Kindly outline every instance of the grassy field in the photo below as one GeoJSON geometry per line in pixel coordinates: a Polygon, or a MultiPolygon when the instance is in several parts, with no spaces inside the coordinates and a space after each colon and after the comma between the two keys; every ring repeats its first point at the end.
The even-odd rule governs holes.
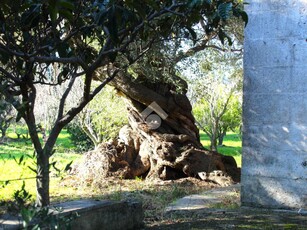
{"type": "MultiPolygon", "coordinates": [[[[13,196],[14,191],[20,189],[23,182],[22,178],[31,178],[35,177],[35,174],[29,167],[35,168],[35,161],[31,157],[33,154],[33,149],[30,140],[21,138],[22,139],[17,139],[17,135],[10,133],[9,138],[6,142],[0,144],[0,201],[11,200],[13,196]],[[4,182],[10,180],[14,180],[5,186],[3,186],[4,182]]],[[[106,185],[107,189],[101,190],[98,191],[96,188],[83,188],[81,189],[74,186],[74,181],[69,182],[69,179],[63,181],[63,175],[58,175],[57,170],[51,169],[51,179],[50,188],[51,200],[55,201],[59,201],[67,199],[77,199],[81,197],[95,197],[97,194],[106,196],[112,198],[116,198],[120,194],[123,189],[116,184],[112,186],[106,185]],[[106,190],[111,190],[111,192],[106,190]]],[[[75,153],[74,147],[70,141],[68,133],[64,130],[58,138],[56,146],[56,152],[50,162],[56,161],[57,168],[62,169],[71,161],[77,161],[82,155],[75,153]]],[[[218,147],[218,151],[226,155],[234,156],[239,166],[241,166],[241,141],[238,135],[234,133],[229,133],[225,138],[224,145],[226,146],[218,147]]],[[[33,200],[35,197],[35,179],[26,179],[25,181],[26,187],[24,188],[33,195],[33,200]]],[[[209,147],[209,138],[201,132],[201,137],[202,143],[205,147],[209,147]]],[[[136,185],[133,185],[128,189],[132,189],[136,185]]]]}
{"type": "MultiPolygon", "coordinates": [[[[26,178],[25,182],[26,186],[25,189],[34,195],[35,191],[35,174],[29,167],[36,169],[35,168],[35,161],[33,158],[33,148],[30,140],[22,138],[17,139],[17,135],[13,133],[8,134],[9,139],[0,144],[0,200],[8,200],[12,199],[14,191],[20,189],[24,178],[26,178]],[[4,186],[5,181],[13,180],[4,186]]],[[[74,153],[74,148],[69,139],[69,134],[64,130],[59,137],[56,144],[56,152],[51,158],[51,162],[57,161],[56,166],[59,169],[63,169],[69,162],[74,161],[80,158],[80,154],[74,153]]],[[[53,196],[57,196],[59,192],[58,184],[61,180],[61,176],[55,169],[51,169],[51,178],[50,191],[53,196]]],[[[73,192],[68,189],[66,192],[65,189],[59,193],[68,193],[73,192]]]]}
{"type": "MultiPolygon", "coordinates": [[[[242,143],[240,135],[237,134],[232,132],[229,132],[224,139],[223,146],[218,146],[218,152],[219,152],[225,155],[232,156],[234,157],[237,163],[238,167],[241,167],[242,161],[241,162],[242,148],[242,143]]],[[[210,143],[209,138],[205,133],[201,132],[200,134],[201,140],[201,144],[202,142],[203,146],[209,149],[210,143]]]]}

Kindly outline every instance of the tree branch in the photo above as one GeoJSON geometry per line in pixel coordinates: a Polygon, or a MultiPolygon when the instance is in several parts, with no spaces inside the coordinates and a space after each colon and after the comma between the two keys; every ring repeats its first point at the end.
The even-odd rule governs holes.
{"type": "Polygon", "coordinates": [[[12,80],[12,81],[17,83],[21,83],[21,80],[17,78],[10,73],[6,70],[0,66],[0,72],[1,72],[7,76],[5,77],[7,77],[12,80]]]}
{"type": "Polygon", "coordinates": [[[207,48],[207,43],[212,39],[213,35],[211,35],[213,34],[205,36],[205,37],[201,42],[200,44],[191,48],[185,52],[180,54],[176,56],[173,60],[174,63],[177,63],[186,58],[191,56],[200,51],[206,48],[207,48]]]}
{"type": "Polygon", "coordinates": [[[82,59],[78,57],[64,58],[53,56],[35,56],[31,57],[30,54],[21,53],[21,52],[14,51],[6,47],[7,46],[0,45],[0,51],[3,52],[7,53],[14,56],[22,58],[26,61],[32,63],[30,62],[45,63],[53,63],[72,64],[78,64],[85,70],[87,69],[87,65],[84,63],[82,59]]]}
{"type": "Polygon", "coordinates": [[[90,101],[104,88],[106,84],[107,84],[112,80],[113,80],[119,71],[119,69],[116,69],[110,76],[103,80],[103,81],[99,86],[94,89],[92,93],[91,92],[87,98],[82,97],[84,98],[83,99],[76,107],[72,108],[67,112],[65,116],[64,116],[59,120],[57,122],[60,127],[62,127],[69,123],[90,101]]]}
{"type": "Polygon", "coordinates": [[[69,94],[73,86],[76,79],[76,78],[74,75],[70,80],[70,81],[60,101],[59,107],[58,116],[57,120],[61,119],[63,117],[63,113],[65,105],[65,104],[67,97],[69,94]]]}

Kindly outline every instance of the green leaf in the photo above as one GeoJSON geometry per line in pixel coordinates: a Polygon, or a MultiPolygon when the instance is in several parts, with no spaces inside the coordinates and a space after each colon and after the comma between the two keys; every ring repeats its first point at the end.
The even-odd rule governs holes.
{"type": "Polygon", "coordinates": [[[32,171],[37,174],[37,170],[33,168],[30,166],[27,167],[32,171]]]}
{"type": "Polygon", "coordinates": [[[145,19],[146,17],[146,13],[145,8],[142,4],[137,1],[133,1],[133,6],[134,8],[141,18],[145,19]]]}
{"type": "Polygon", "coordinates": [[[74,6],[73,2],[66,0],[61,0],[63,1],[60,1],[59,0],[58,5],[62,7],[70,10],[74,10],[75,8],[75,4],[74,6]]]}
{"type": "Polygon", "coordinates": [[[73,19],[73,14],[68,10],[64,9],[60,9],[59,12],[59,14],[65,18],[69,21],[72,22],[74,18],[73,19]]]}
{"type": "MultiPolygon", "coordinates": [[[[17,109],[16,123],[17,121],[18,123],[25,114],[26,110],[26,105],[24,101],[17,109]]],[[[22,62],[19,62],[19,64],[23,65],[22,64],[22,62]]],[[[17,64],[18,66],[18,61],[17,60],[17,64]]]]}
{"type": "Polygon", "coordinates": [[[230,15],[231,15],[232,7],[232,3],[230,2],[226,3],[222,3],[218,5],[218,10],[219,16],[220,16],[222,20],[226,20],[229,19],[230,15]]]}
{"type": "Polygon", "coordinates": [[[104,24],[106,19],[107,19],[108,11],[109,10],[107,10],[103,7],[102,6],[99,10],[99,11],[96,15],[95,13],[94,19],[96,24],[98,25],[102,25],[104,24]]]}
{"type": "Polygon", "coordinates": [[[248,23],[248,14],[244,11],[242,11],[240,12],[242,20],[245,22],[245,28],[248,23]]]}
{"type": "Polygon", "coordinates": [[[23,161],[24,159],[24,155],[22,155],[19,160],[18,164],[20,165],[23,161]]]}
{"type": "Polygon", "coordinates": [[[217,13],[213,15],[212,22],[212,27],[217,28],[219,25],[221,18],[218,13],[217,13]]]}
{"type": "Polygon", "coordinates": [[[48,8],[50,16],[52,22],[55,23],[56,20],[58,16],[59,11],[58,4],[57,5],[58,1],[49,1],[49,5],[48,8]]]}
{"type": "Polygon", "coordinates": [[[112,6],[109,12],[108,13],[108,18],[107,27],[109,31],[110,35],[111,38],[114,43],[117,44],[119,40],[118,39],[118,27],[116,17],[116,6],[112,6]]]}
{"type": "Polygon", "coordinates": [[[58,46],[58,50],[57,48],[58,53],[61,58],[64,57],[69,57],[70,53],[70,48],[68,43],[60,43],[58,46]]]}
{"type": "Polygon", "coordinates": [[[70,161],[65,167],[64,171],[67,171],[71,169],[71,165],[73,162],[74,161],[70,161]]]}
{"type": "Polygon", "coordinates": [[[197,35],[195,31],[190,27],[187,27],[187,29],[189,32],[189,33],[192,38],[194,45],[195,45],[197,39],[197,35]]]}
{"type": "Polygon", "coordinates": [[[15,157],[14,155],[13,157],[14,161],[18,164],[18,162],[16,158],[15,157]]]}
{"type": "Polygon", "coordinates": [[[153,9],[158,11],[160,9],[159,6],[155,0],[145,0],[146,5],[151,6],[153,9]]]}
{"type": "Polygon", "coordinates": [[[53,156],[56,151],[56,149],[53,149],[52,152],[51,152],[49,157],[53,156]]]}
{"type": "Polygon", "coordinates": [[[56,161],[51,163],[50,162],[50,166],[51,166],[58,172],[60,172],[60,168],[59,170],[56,166],[57,161],[56,163],[56,161]]]}
{"type": "Polygon", "coordinates": [[[6,181],[0,181],[1,187],[4,188],[11,182],[8,180],[6,181]]]}
{"type": "Polygon", "coordinates": [[[58,10],[58,14],[61,16],[62,16],[67,19],[71,22],[73,21],[73,16],[72,12],[75,8],[75,6],[72,1],[68,0],[61,0],[59,1],[58,1],[51,7],[59,9],[58,10]]]}
{"type": "Polygon", "coordinates": [[[189,32],[189,33],[194,41],[194,43],[197,38],[197,35],[195,31],[190,27],[187,27],[187,29],[189,32]]]}
{"type": "Polygon", "coordinates": [[[191,2],[190,0],[189,7],[193,8],[194,7],[202,6],[206,4],[207,5],[209,5],[213,2],[210,0],[192,0],[191,2]]]}
{"type": "Polygon", "coordinates": [[[245,23],[245,28],[248,22],[248,15],[245,11],[238,8],[233,8],[233,14],[234,16],[239,18],[240,16],[245,23]]]}
{"type": "Polygon", "coordinates": [[[34,4],[30,6],[29,9],[24,12],[21,17],[23,27],[25,28],[23,29],[30,29],[34,27],[39,24],[39,19],[41,11],[41,8],[42,4],[34,4]]]}
{"type": "Polygon", "coordinates": [[[223,30],[219,30],[218,35],[218,36],[220,40],[223,45],[225,44],[225,39],[227,39],[229,45],[231,46],[233,44],[232,40],[223,30]]]}
{"type": "Polygon", "coordinates": [[[8,53],[0,51],[0,58],[1,64],[6,65],[10,59],[10,55],[8,53]]]}
{"type": "Polygon", "coordinates": [[[50,10],[50,17],[52,22],[55,22],[57,18],[58,12],[59,12],[57,8],[54,8],[50,10]]]}
{"type": "Polygon", "coordinates": [[[21,188],[21,192],[23,190],[25,190],[25,182],[24,180],[21,188]]]}
{"type": "MultiPolygon", "coordinates": [[[[1,26],[2,22],[6,21],[5,20],[4,14],[3,14],[2,10],[0,10],[0,20],[1,24],[0,24],[1,26]]],[[[0,8],[1,9],[1,6],[0,8]]]]}
{"type": "Polygon", "coordinates": [[[24,113],[22,111],[18,111],[16,118],[16,122],[19,122],[23,116],[24,113]]]}

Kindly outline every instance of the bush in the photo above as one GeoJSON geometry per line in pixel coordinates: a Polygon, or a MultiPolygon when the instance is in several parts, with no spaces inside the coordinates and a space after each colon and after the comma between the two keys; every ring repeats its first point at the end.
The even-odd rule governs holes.
{"type": "Polygon", "coordinates": [[[72,142],[76,148],[77,151],[81,152],[85,152],[91,149],[93,149],[94,145],[92,141],[91,140],[81,128],[81,127],[76,124],[73,123],[69,125],[68,124],[67,131],[70,135],[70,138],[72,142]]]}

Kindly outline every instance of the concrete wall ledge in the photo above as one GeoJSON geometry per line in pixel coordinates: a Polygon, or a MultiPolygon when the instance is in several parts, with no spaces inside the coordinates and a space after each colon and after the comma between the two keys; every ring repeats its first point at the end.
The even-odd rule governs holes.
{"type": "MultiPolygon", "coordinates": [[[[55,205],[55,207],[60,207],[64,210],[57,214],[63,216],[70,215],[74,213],[78,213],[79,217],[73,220],[71,224],[71,229],[78,230],[95,230],[106,229],[110,230],[133,229],[139,229],[143,227],[143,221],[144,215],[141,203],[132,201],[129,202],[125,201],[108,201],[86,200],[76,200],[55,205]]],[[[14,217],[9,215],[5,215],[2,217],[0,217],[0,230],[9,229],[22,229],[22,222],[20,217],[14,217]]]]}

